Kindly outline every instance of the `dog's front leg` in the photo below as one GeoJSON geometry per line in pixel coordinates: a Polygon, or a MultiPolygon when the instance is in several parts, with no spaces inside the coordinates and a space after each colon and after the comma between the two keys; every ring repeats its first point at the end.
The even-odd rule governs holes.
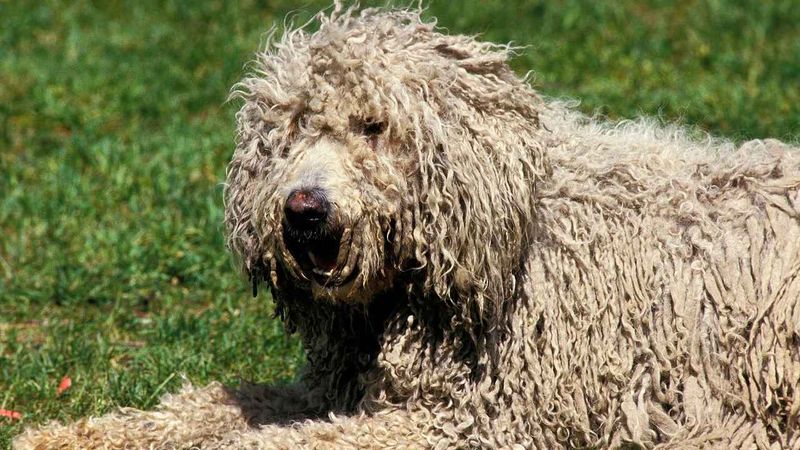
{"type": "Polygon", "coordinates": [[[320,450],[329,449],[422,449],[435,447],[444,437],[435,435],[433,424],[436,420],[428,414],[426,420],[416,417],[404,410],[385,410],[370,415],[362,414],[346,417],[332,415],[326,419],[308,420],[283,426],[275,425],[265,425],[256,430],[235,431],[214,444],[211,448],[220,449],[267,449],[271,450],[308,449],[320,450]]]}
{"type": "Polygon", "coordinates": [[[247,428],[247,422],[240,409],[232,400],[232,392],[216,382],[203,388],[184,386],[178,393],[165,396],[155,410],[147,411],[125,408],[98,418],[83,419],[67,425],[52,423],[39,428],[29,429],[14,440],[13,448],[22,449],[175,449],[196,446],[201,447],[217,440],[226,433],[247,428]]]}
{"type": "Polygon", "coordinates": [[[209,447],[231,432],[251,429],[253,423],[283,422],[302,418],[308,414],[308,408],[314,404],[306,400],[303,393],[309,393],[308,389],[300,385],[276,387],[262,386],[247,386],[237,389],[226,388],[216,382],[202,388],[186,385],[176,394],[166,395],[154,410],[148,412],[126,407],[98,418],[85,419],[66,425],[52,423],[39,428],[28,429],[14,440],[13,447],[17,449],[176,449],[209,447]]]}

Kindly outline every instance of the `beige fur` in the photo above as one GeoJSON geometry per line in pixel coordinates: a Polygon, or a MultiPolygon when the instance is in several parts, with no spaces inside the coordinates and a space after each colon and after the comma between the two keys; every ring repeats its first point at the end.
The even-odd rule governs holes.
{"type": "Polygon", "coordinates": [[[541,98],[507,67],[508,47],[442,34],[412,11],[346,10],[337,7],[330,15],[319,15],[320,31],[292,30],[257,56],[253,74],[234,87],[234,97],[244,100],[238,119],[237,147],[229,168],[225,207],[230,246],[255,284],[268,284],[287,329],[301,335],[310,363],[292,386],[190,387],[166,397],[155,411],[122,410],[99,418],[25,431],[15,442],[16,448],[549,448],[583,446],[616,447],[627,442],[658,448],[800,448],[800,151],[775,141],[753,141],[739,147],[723,140],[690,138],[683,130],[646,121],[606,123],[580,115],[570,105],[541,98]],[[337,223],[344,228],[336,271],[330,286],[311,281],[283,242],[283,205],[290,190],[309,185],[322,185],[331,193],[337,223]],[[381,123],[380,133],[366,133],[371,123],[381,123]]]}

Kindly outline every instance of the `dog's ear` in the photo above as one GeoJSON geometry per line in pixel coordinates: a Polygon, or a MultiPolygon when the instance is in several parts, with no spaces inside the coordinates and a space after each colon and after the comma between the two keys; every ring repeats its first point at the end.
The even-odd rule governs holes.
{"type": "Polygon", "coordinates": [[[254,284],[254,295],[257,291],[257,285],[265,276],[264,270],[260,255],[262,244],[253,222],[253,218],[257,189],[256,180],[260,172],[258,151],[259,139],[243,140],[240,135],[233,158],[228,167],[224,192],[225,225],[228,247],[233,254],[241,268],[248,276],[254,284]]]}
{"type": "MultiPolygon", "coordinates": [[[[264,184],[273,178],[267,176],[274,170],[276,161],[284,157],[285,150],[289,147],[303,103],[299,88],[292,87],[291,92],[274,78],[284,70],[297,70],[297,65],[280,65],[279,57],[266,52],[259,54],[254,73],[234,85],[228,100],[243,100],[242,106],[236,115],[236,148],[227,171],[224,196],[225,206],[225,224],[228,246],[242,269],[254,284],[254,291],[261,280],[269,281],[274,288],[275,272],[274,256],[264,250],[276,247],[269,240],[277,238],[276,224],[268,218],[280,217],[262,209],[274,204],[263,197],[268,192],[276,192],[275,188],[264,184]]],[[[290,78],[298,83],[302,82],[298,77],[290,78]]]]}
{"type": "Polygon", "coordinates": [[[266,108],[260,98],[253,94],[254,88],[242,93],[237,96],[245,100],[236,117],[237,127],[236,148],[227,169],[224,193],[225,225],[228,246],[242,269],[252,281],[254,293],[257,292],[258,283],[267,279],[270,271],[270,258],[263,254],[264,244],[263,240],[271,237],[272,233],[265,233],[258,228],[257,214],[264,214],[257,207],[265,202],[258,197],[262,194],[264,180],[268,179],[267,174],[271,171],[272,153],[281,147],[271,136],[271,131],[277,126],[264,112],[266,108]]]}
{"type": "Polygon", "coordinates": [[[485,135],[469,129],[450,130],[447,143],[433,145],[420,162],[419,175],[412,184],[413,195],[416,199],[412,237],[414,241],[415,260],[423,262],[427,287],[434,295],[461,309],[459,321],[490,323],[499,319],[503,303],[514,295],[518,277],[533,237],[535,218],[535,184],[542,171],[536,157],[541,149],[535,140],[527,139],[511,127],[501,126],[499,121],[496,128],[484,129],[485,135]]]}
{"type": "Polygon", "coordinates": [[[448,78],[435,81],[430,92],[424,139],[417,139],[418,175],[412,182],[412,195],[415,200],[411,238],[415,251],[414,258],[424,266],[427,290],[459,310],[455,319],[472,325],[491,326],[501,318],[505,302],[514,296],[523,263],[532,241],[535,221],[535,181],[548,171],[537,111],[542,102],[533,90],[510,70],[505,62],[505,54],[498,54],[492,46],[461,37],[454,37],[452,42],[440,43],[435,48],[449,63],[458,66],[448,78]]]}

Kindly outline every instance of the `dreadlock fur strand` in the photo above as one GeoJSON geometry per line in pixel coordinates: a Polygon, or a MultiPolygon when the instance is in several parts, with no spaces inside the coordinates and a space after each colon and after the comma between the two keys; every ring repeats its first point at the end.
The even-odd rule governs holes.
{"type": "Polygon", "coordinates": [[[191,387],[165,397],[154,411],[126,409],[98,418],[28,430],[16,439],[15,448],[375,448],[547,448],[636,444],[649,448],[800,448],[800,151],[774,140],[752,141],[740,146],[721,140],[692,138],[679,128],[642,120],[610,124],[581,115],[570,104],[543,99],[506,66],[512,48],[441,33],[411,10],[345,9],[337,5],[331,13],[318,15],[319,31],[290,30],[256,57],[252,74],[234,87],[233,97],[241,99],[236,150],[228,171],[225,211],[229,246],[255,284],[269,285],[285,327],[301,335],[309,365],[291,386],[191,387]],[[291,190],[321,185],[332,207],[331,219],[319,233],[340,230],[335,271],[328,282],[317,282],[288,242],[284,207],[291,190]]]}

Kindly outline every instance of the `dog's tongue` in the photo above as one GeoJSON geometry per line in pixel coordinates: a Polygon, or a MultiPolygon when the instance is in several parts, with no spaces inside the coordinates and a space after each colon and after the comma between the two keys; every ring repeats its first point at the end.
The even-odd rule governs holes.
{"type": "Polygon", "coordinates": [[[308,256],[312,263],[315,267],[324,271],[329,271],[333,270],[336,266],[336,257],[329,257],[325,255],[319,255],[309,250],[308,256]]]}

